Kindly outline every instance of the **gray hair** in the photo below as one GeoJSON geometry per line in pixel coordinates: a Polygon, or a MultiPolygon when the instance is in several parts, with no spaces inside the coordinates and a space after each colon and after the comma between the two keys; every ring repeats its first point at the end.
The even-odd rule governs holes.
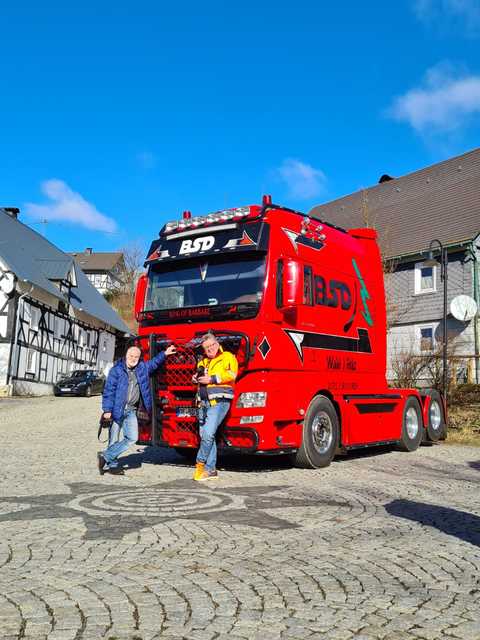
{"type": "Polygon", "coordinates": [[[135,345],[131,345],[126,349],[125,356],[130,350],[134,349],[138,350],[140,353],[141,355],[142,351],[141,348],[139,346],[135,345]]]}
{"type": "Polygon", "coordinates": [[[209,331],[201,337],[201,344],[202,344],[208,340],[213,340],[216,342],[218,342],[218,340],[216,336],[213,332],[209,331]]]}

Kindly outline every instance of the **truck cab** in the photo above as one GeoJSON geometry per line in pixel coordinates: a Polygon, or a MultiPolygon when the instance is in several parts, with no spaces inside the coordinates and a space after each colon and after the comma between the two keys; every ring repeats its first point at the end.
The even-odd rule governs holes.
{"type": "Polygon", "coordinates": [[[239,362],[234,401],[219,435],[219,447],[234,453],[290,454],[299,466],[315,468],[328,465],[337,451],[374,444],[396,443],[406,450],[414,450],[424,438],[439,439],[445,433],[445,407],[439,394],[422,395],[413,389],[390,389],[386,380],[386,322],[382,264],[374,229],[344,230],[274,203],[265,195],[262,205],[251,205],[194,217],[186,211],[181,219],[167,223],[149,249],[145,265],[147,270],[138,283],[135,307],[139,328],[139,344],[150,358],[173,342],[179,348],[152,380],[154,404],[152,421],[141,424],[140,441],[188,452],[199,446],[196,388],[191,379],[201,356],[201,336],[212,329],[224,349],[234,352],[239,362]],[[433,415],[441,418],[435,430],[431,425],[433,415]]]}

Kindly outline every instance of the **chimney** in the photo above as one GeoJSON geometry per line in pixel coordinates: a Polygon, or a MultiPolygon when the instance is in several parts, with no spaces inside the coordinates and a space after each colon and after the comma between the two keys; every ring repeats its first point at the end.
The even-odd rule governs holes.
{"type": "Polygon", "coordinates": [[[90,256],[93,252],[93,248],[89,247],[88,246],[85,250],[85,254],[90,254],[90,256]]]}
{"type": "Polygon", "coordinates": [[[4,207],[3,210],[11,217],[17,220],[20,209],[16,207],[4,207]]]}
{"type": "Polygon", "coordinates": [[[393,180],[395,179],[391,176],[387,174],[383,174],[380,178],[378,182],[380,184],[393,180]]]}

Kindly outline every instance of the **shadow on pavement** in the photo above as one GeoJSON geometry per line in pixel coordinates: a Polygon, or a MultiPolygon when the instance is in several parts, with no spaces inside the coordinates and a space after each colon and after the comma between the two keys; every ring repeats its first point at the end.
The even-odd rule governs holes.
{"type": "MultiPolygon", "coordinates": [[[[294,468],[292,456],[288,455],[258,455],[238,454],[238,455],[219,453],[217,469],[233,472],[245,473],[270,472],[294,468]]],[[[173,449],[158,447],[146,447],[144,450],[140,449],[119,458],[120,463],[127,469],[141,468],[142,464],[169,465],[189,468],[193,468],[196,454],[193,449],[186,456],[179,454],[173,449]]],[[[333,465],[356,459],[374,457],[387,454],[392,451],[392,446],[380,446],[356,450],[345,455],[337,455],[332,462],[333,465]]]]}
{"type": "Polygon", "coordinates": [[[467,512],[441,506],[401,499],[391,501],[385,507],[386,511],[393,516],[399,517],[419,523],[425,526],[433,527],[446,534],[460,539],[476,546],[480,546],[480,517],[467,512]]]}
{"type": "MultiPolygon", "coordinates": [[[[268,472],[292,468],[292,463],[288,456],[258,456],[248,455],[228,456],[220,453],[217,466],[219,470],[224,470],[234,472],[268,472]]],[[[120,457],[118,461],[127,469],[141,468],[142,464],[167,465],[189,468],[193,469],[195,462],[195,453],[191,458],[180,455],[175,450],[166,448],[147,447],[146,449],[120,457]]]]}
{"type": "Polygon", "coordinates": [[[478,461],[472,461],[467,463],[470,468],[475,470],[480,471],[480,460],[478,461]]]}

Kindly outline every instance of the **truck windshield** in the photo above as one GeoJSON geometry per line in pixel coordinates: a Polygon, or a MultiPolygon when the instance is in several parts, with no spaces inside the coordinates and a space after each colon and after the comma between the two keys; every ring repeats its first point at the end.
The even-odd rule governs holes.
{"type": "Polygon", "coordinates": [[[236,303],[251,303],[258,305],[262,296],[265,273],[265,256],[237,257],[232,261],[230,256],[221,255],[174,264],[153,265],[150,270],[145,309],[149,311],[201,306],[212,306],[236,303]]]}

